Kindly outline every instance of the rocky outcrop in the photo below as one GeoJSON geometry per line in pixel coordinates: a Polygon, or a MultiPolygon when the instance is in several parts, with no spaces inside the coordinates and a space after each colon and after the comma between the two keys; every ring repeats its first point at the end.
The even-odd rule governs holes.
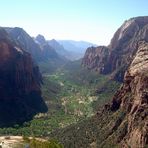
{"type": "Polygon", "coordinates": [[[48,40],[48,44],[53,48],[54,48],[59,55],[67,60],[72,60],[71,57],[71,53],[66,50],[59,42],[54,39],[50,40],[48,40]]]}
{"type": "Polygon", "coordinates": [[[55,72],[58,68],[62,66],[68,61],[65,57],[64,55],[63,55],[59,52],[57,51],[59,51],[61,47],[57,42],[58,41],[53,40],[52,44],[51,45],[49,40],[48,42],[44,37],[43,35],[38,35],[34,40],[40,47],[40,48],[42,52],[42,60],[43,61],[39,62],[40,69],[42,73],[51,73],[55,72]]]}
{"type": "Polygon", "coordinates": [[[39,34],[40,35],[37,35],[34,39],[36,43],[41,44],[41,45],[46,44],[46,41],[43,35],[39,34]]]}
{"type": "Polygon", "coordinates": [[[13,40],[6,32],[3,28],[0,28],[0,82],[0,126],[5,126],[23,122],[32,118],[35,114],[39,112],[43,112],[47,111],[46,105],[45,104],[41,97],[41,92],[40,88],[41,80],[41,76],[38,67],[33,63],[31,55],[16,44],[13,40]]]}
{"type": "Polygon", "coordinates": [[[124,122],[124,120],[127,120],[128,127],[127,128],[127,132],[125,136],[122,141],[122,145],[125,147],[131,146],[129,147],[135,148],[144,147],[147,143],[148,145],[148,42],[146,42],[142,41],[138,43],[138,50],[133,61],[132,62],[128,70],[125,75],[124,82],[122,86],[118,92],[115,95],[112,102],[111,108],[113,111],[118,109],[123,110],[127,113],[127,117],[121,122],[124,122]]]}
{"type": "Polygon", "coordinates": [[[17,27],[11,28],[6,27],[5,29],[8,33],[15,41],[18,45],[19,46],[21,47],[31,54],[34,60],[37,62],[41,61],[43,59],[42,56],[42,51],[37,43],[36,44],[31,36],[30,38],[30,35],[21,28],[17,27]]]}
{"type": "Polygon", "coordinates": [[[42,58],[43,60],[41,61],[44,61],[56,59],[60,59],[60,57],[57,53],[55,49],[56,48],[54,48],[48,44],[49,43],[45,40],[44,36],[40,35],[39,35],[35,38],[35,42],[39,45],[42,52],[42,58]]]}
{"type": "MultiPolygon", "coordinates": [[[[101,56],[97,54],[101,52],[101,51],[98,50],[102,50],[102,47],[93,48],[95,49],[92,57],[92,50],[89,49],[91,48],[88,48],[84,57],[82,61],[82,65],[93,70],[98,70],[100,73],[105,74],[111,74],[111,77],[119,81],[123,81],[124,74],[130,64],[133,59],[133,57],[137,51],[137,42],[143,40],[148,41],[148,35],[147,37],[148,31],[148,17],[146,16],[144,17],[138,17],[132,18],[127,21],[126,20],[123,24],[117,31],[114,35],[109,46],[107,47],[109,51],[107,52],[109,52],[106,57],[104,61],[103,62],[101,58],[100,61],[98,57],[98,63],[102,63],[100,64],[91,64],[95,62],[98,55],[99,57],[101,56]],[[91,61],[90,59],[91,56],[91,61]],[[93,67],[91,66],[94,65],[93,67]],[[101,68],[101,72],[100,70],[101,68]]],[[[104,54],[106,53],[102,52],[102,56],[104,56],[104,54]]]]}
{"type": "Polygon", "coordinates": [[[91,70],[92,69],[101,73],[104,71],[104,60],[105,62],[108,58],[109,54],[110,53],[109,48],[108,48],[104,46],[100,46],[98,47],[89,47],[86,52],[82,62],[83,65],[87,65],[87,68],[91,70]]]}

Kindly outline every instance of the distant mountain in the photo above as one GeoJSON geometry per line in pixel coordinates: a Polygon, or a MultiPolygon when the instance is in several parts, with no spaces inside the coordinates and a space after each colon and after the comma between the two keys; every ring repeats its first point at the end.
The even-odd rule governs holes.
{"type": "Polygon", "coordinates": [[[12,28],[6,27],[5,29],[11,37],[12,38],[14,39],[17,44],[18,45],[27,51],[31,54],[34,60],[40,67],[41,72],[43,72],[48,71],[48,72],[56,70],[57,68],[66,62],[66,60],[64,58],[57,54],[56,50],[48,44],[44,37],[45,36],[39,35],[35,38],[33,38],[26,32],[21,28],[15,27],[16,28],[12,28]]]}
{"type": "Polygon", "coordinates": [[[42,52],[38,44],[34,42],[33,38],[26,32],[21,28],[17,27],[12,28],[6,27],[5,29],[8,33],[17,43],[17,44],[23,48],[30,53],[35,61],[41,61],[43,59],[42,56],[42,52]]]}
{"type": "Polygon", "coordinates": [[[46,40],[43,35],[38,35],[34,40],[39,46],[42,52],[42,56],[43,60],[39,62],[39,65],[41,69],[41,72],[46,73],[48,72],[49,73],[53,72],[58,68],[60,67],[67,62],[67,60],[64,55],[64,54],[61,53],[66,53],[66,52],[62,46],[57,42],[54,40],[50,41],[52,42],[46,40]]]}
{"type": "Polygon", "coordinates": [[[55,49],[51,46],[50,46],[46,40],[43,35],[39,35],[34,39],[35,41],[39,46],[42,52],[42,56],[43,60],[41,61],[45,61],[49,60],[53,59],[51,60],[56,59],[60,59],[60,57],[57,53],[55,49]]]}
{"type": "Polygon", "coordinates": [[[58,54],[66,58],[67,59],[71,60],[70,56],[70,52],[69,52],[66,50],[64,48],[60,43],[59,45],[59,42],[54,39],[50,40],[48,40],[48,44],[55,49],[58,54]]]}
{"type": "Polygon", "coordinates": [[[34,37],[34,40],[37,44],[41,45],[46,44],[48,43],[50,47],[54,49],[57,53],[59,56],[64,58],[64,57],[69,60],[75,60],[79,59],[83,57],[85,52],[88,47],[92,46],[96,46],[97,45],[87,42],[83,41],[79,41],[65,40],[58,40],[58,41],[54,39],[50,40],[46,40],[43,35],[41,35],[39,34],[35,39],[34,37]]]}
{"type": "Polygon", "coordinates": [[[42,101],[40,85],[42,81],[41,74],[40,74],[38,66],[35,65],[30,54],[27,51],[27,49],[23,48],[16,43],[15,42],[11,36],[3,29],[5,28],[0,28],[0,126],[8,126],[18,124],[31,119],[36,113],[43,112],[47,111],[47,108],[43,100],[42,101]]]}
{"type": "Polygon", "coordinates": [[[34,39],[35,42],[41,45],[46,44],[46,40],[43,35],[39,34],[40,35],[37,35],[34,39]]]}
{"type": "Polygon", "coordinates": [[[80,41],[68,40],[58,40],[58,42],[62,45],[63,45],[64,48],[69,52],[70,52],[73,57],[73,59],[77,60],[78,59],[82,58],[83,57],[85,52],[87,48],[92,46],[96,47],[98,45],[84,41],[80,41]]]}
{"type": "Polygon", "coordinates": [[[55,59],[57,62],[59,59],[60,63],[62,59],[63,61],[62,57],[59,56],[54,48],[49,45],[44,37],[45,36],[39,35],[34,39],[35,38],[33,38],[26,32],[21,28],[16,27],[14,28],[8,28],[8,27],[4,29],[8,32],[8,33],[17,43],[17,44],[23,48],[30,53],[36,62],[38,63],[50,61],[55,59]]]}

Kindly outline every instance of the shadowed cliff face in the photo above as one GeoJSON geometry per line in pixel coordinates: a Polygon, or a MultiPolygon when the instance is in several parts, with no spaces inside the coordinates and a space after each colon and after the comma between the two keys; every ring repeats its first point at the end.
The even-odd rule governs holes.
{"type": "Polygon", "coordinates": [[[148,35],[147,37],[148,31],[148,18],[147,16],[145,17],[139,17],[130,19],[127,21],[125,21],[123,25],[117,30],[112,39],[110,44],[107,48],[108,48],[108,54],[106,54],[106,50],[102,51],[102,47],[92,48],[92,50],[89,49],[91,48],[88,48],[82,61],[82,65],[93,70],[98,70],[100,73],[105,74],[111,74],[111,77],[119,81],[123,81],[124,74],[133,59],[133,57],[135,54],[137,50],[137,42],[143,40],[148,41],[148,35]],[[103,56],[107,57],[103,60],[99,57],[105,57],[103,56]],[[97,57],[97,62],[94,62],[95,61],[97,57]]]}
{"type": "Polygon", "coordinates": [[[31,57],[29,53],[26,52],[19,47],[11,40],[6,32],[1,28],[0,29],[0,126],[6,125],[10,125],[16,123],[20,123],[26,120],[28,120],[32,118],[37,112],[44,112],[47,110],[46,106],[41,97],[40,85],[41,81],[41,75],[40,75],[38,67],[34,65],[31,57]]]}

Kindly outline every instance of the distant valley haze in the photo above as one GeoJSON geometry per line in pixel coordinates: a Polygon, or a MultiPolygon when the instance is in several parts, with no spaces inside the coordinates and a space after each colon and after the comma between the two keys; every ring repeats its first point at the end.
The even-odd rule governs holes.
{"type": "Polygon", "coordinates": [[[108,45],[112,36],[116,30],[123,22],[123,21],[135,16],[146,15],[148,14],[148,10],[147,8],[148,4],[148,0],[143,0],[137,1],[133,0],[129,1],[130,0],[120,1],[116,0],[112,1],[92,0],[76,0],[27,0],[23,1],[17,0],[9,1],[11,0],[1,1],[0,10],[0,15],[1,21],[0,26],[5,27],[20,27],[27,31],[30,35],[35,37],[39,34],[44,35],[46,39],[51,40],[51,39],[62,40],[66,40],[87,41],[99,45],[108,45]]]}

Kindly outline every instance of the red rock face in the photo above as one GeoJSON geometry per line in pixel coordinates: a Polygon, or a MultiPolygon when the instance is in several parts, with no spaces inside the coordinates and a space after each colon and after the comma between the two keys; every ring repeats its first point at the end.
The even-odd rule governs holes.
{"type": "Polygon", "coordinates": [[[86,66],[84,65],[87,65],[87,68],[91,70],[92,69],[93,69],[100,72],[101,73],[103,72],[105,67],[104,62],[105,61],[108,59],[109,53],[109,49],[107,47],[103,46],[98,46],[100,47],[92,47],[88,48],[83,59],[82,64],[82,65],[86,66]]]}
{"type": "Polygon", "coordinates": [[[108,56],[103,60],[100,58],[98,58],[97,62],[94,61],[96,61],[96,57],[100,52],[99,56],[100,57],[104,57],[106,52],[101,52],[102,51],[102,47],[92,48],[95,50],[92,50],[88,49],[82,61],[82,65],[88,68],[93,70],[97,70],[103,74],[111,74],[112,78],[113,78],[119,81],[123,81],[124,74],[130,64],[133,59],[133,57],[137,51],[137,42],[143,40],[148,41],[148,35],[147,37],[148,31],[148,17],[136,17],[138,18],[133,18],[129,20],[124,22],[124,23],[117,31],[114,35],[109,46],[105,48],[108,48],[108,56]],[[100,70],[101,68],[101,72],[100,70]]]}
{"type": "Polygon", "coordinates": [[[26,52],[10,40],[6,32],[2,29],[0,29],[0,102],[0,126],[4,124],[4,125],[10,122],[15,122],[22,122],[32,117],[32,115],[38,112],[46,111],[46,107],[41,97],[40,84],[41,80],[41,76],[39,72],[38,67],[34,65],[31,57],[29,53],[26,52]]]}
{"type": "Polygon", "coordinates": [[[128,70],[125,75],[124,82],[122,86],[118,92],[115,95],[112,102],[111,108],[112,110],[116,110],[120,109],[125,111],[127,113],[126,118],[122,121],[123,123],[126,119],[127,120],[128,126],[127,132],[124,138],[121,143],[123,147],[128,147],[128,146],[136,148],[143,147],[148,144],[148,43],[146,42],[140,42],[138,46],[138,50],[128,70]]]}
{"type": "MultiPolygon", "coordinates": [[[[34,78],[34,74],[33,70],[34,68],[31,56],[18,47],[14,47],[10,45],[6,42],[8,41],[0,41],[0,48],[1,52],[0,57],[0,70],[4,72],[8,72],[8,74],[13,72],[14,76],[13,79],[15,87],[17,87],[19,93],[19,91],[22,91],[28,93],[29,93],[32,91],[36,91],[40,92],[40,88],[38,84],[35,80],[34,78]]],[[[2,82],[4,80],[3,78],[2,82]]],[[[4,97],[3,99],[5,99],[4,97]]],[[[7,80],[7,77],[6,78],[7,80]]]]}

